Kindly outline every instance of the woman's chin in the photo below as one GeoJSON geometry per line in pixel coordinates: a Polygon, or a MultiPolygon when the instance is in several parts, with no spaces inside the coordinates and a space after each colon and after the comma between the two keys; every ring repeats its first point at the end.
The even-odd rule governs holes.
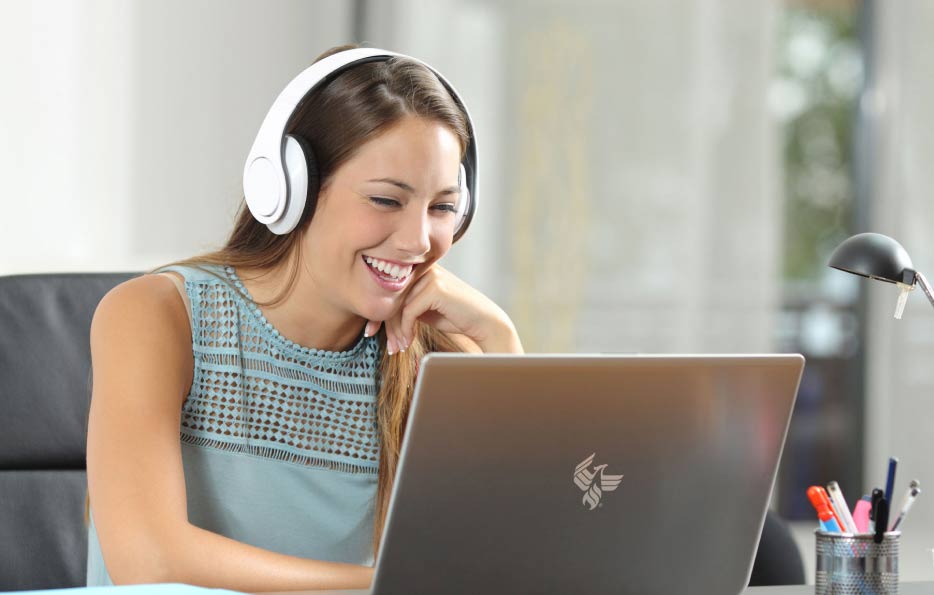
{"type": "Polygon", "coordinates": [[[362,308],[360,315],[368,320],[385,322],[395,316],[398,310],[397,304],[393,303],[388,304],[369,304],[369,307],[362,308]]]}

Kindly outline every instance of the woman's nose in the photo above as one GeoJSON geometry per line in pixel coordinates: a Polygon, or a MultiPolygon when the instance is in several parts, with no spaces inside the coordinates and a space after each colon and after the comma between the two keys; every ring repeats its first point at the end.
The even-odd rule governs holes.
{"type": "Polygon", "coordinates": [[[397,232],[397,237],[399,249],[408,253],[415,255],[421,255],[427,253],[430,249],[430,223],[429,214],[425,211],[417,209],[412,209],[410,213],[407,213],[403,219],[402,227],[397,232]]]}

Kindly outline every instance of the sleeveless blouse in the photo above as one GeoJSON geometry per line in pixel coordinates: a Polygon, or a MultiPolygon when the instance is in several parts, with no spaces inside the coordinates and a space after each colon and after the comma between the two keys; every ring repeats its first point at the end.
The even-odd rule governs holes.
{"type": "MultiPolygon", "coordinates": [[[[372,566],[372,541],[380,447],[376,416],[377,372],[380,350],[376,337],[363,337],[348,351],[332,352],[300,346],[284,337],[267,321],[232,267],[203,266],[199,267],[164,267],[161,271],[176,271],[184,277],[184,295],[190,314],[194,368],[191,389],[181,408],[180,443],[185,478],[189,523],[257,547],[299,557],[372,566]]],[[[87,575],[88,586],[111,585],[93,522],[93,502],[89,529],[87,575]]]]}

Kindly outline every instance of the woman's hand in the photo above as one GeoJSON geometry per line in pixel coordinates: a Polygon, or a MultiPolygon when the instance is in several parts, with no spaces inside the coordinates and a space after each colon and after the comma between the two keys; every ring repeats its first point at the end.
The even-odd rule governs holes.
{"type": "MultiPolygon", "coordinates": [[[[523,353],[522,346],[512,322],[504,311],[484,295],[439,265],[434,263],[403,295],[401,308],[386,322],[387,348],[390,354],[404,350],[414,338],[416,319],[446,333],[460,334],[471,340],[485,353],[523,353]]],[[[367,321],[366,335],[375,334],[379,329],[381,321],[367,321]]]]}

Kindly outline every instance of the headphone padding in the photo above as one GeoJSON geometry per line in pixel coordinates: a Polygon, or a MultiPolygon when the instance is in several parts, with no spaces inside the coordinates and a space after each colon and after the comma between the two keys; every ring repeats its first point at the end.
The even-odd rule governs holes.
{"type": "Polygon", "coordinates": [[[295,134],[288,135],[297,142],[303,153],[307,175],[307,189],[305,210],[309,213],[309,217],[313,215],[317,205],[318,193],[320,189],[320,177],[316,157],[310,142],[302,136],[295,134]]]}

